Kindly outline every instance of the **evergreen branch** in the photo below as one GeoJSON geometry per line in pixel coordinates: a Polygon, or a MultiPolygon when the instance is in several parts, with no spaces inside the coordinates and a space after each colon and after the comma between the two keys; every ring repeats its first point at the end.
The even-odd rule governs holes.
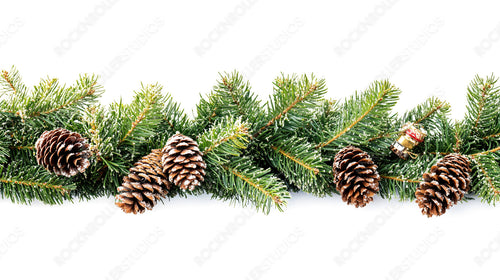
{"type": "Polygon", "coordinates": [[[250,178],[240,173],[234,169],[232,169],[226,166],[223,166],[224,169],[228,170],[236,176],[241,179],[249,185],[254,188],[267,197],[271,198],[274,203],[278,205],[282,205],[283,204],[283,200],[276,194],[272,194],[270,191],[266,190],[266,187],[254,181],[250,178]]]}
{"type": "Polygon", "coordinates": [[[9,73],[7,71],[3,70],[2,71],[2,76],[4,80],[5,81],[12,92],[12,94],[16,94],[17,92],[17,90],[9,76],[9,73]]]}
{"type": "Polygon", "coordinates": [[[398,182],[411,183],[421,183],[421,180],[416,180],[403,178],[399,177],[383,175],[380,175],[380,177],[384,179],[398,181],[398,182]]]}
{"type": "Polygon", "coordinates": [[[49,173],[39,166],[26,166],[22,165],[18,162],[13,162],[5,167],[0,165],[0,193],[3,197],[7,197],[16,202],[29,203],[36,199],[49,204],[61,203],[65,199],[70,199],[70,191],[77,187],[67,179],[64,179],[49,173]]]}
{"type": "Polygon", "coordinates": [[[500,88],[496,84],[498,80],[493,76],[487,77],[484,79],[478,76],[469,84],[467,91],[467,112],[463,122],[463,129],[460,138],[464,141],[471,142],[473,137],[477,136],[481,138],[500,133],[500,128],[497,123],[498,117],[500,110],[498,106],[500,102],[500,88]]]}
{"type": "Polygon", "coordinates": [[[119,144],[120,144],[126,140],[134,131],[139,123],[141,123],[146,117],[146,116],[154,103],[155,102],[151,99],[149,99],[148,102],[148,104],[143,110],[136,118],[133,122],[132,121],[131,127],[124,136],[120,139],[119,144]]]}
{"type": "Polygon", "coordinates": [[[237,157],[241,155],[243,150],[247,148],[247,144],[249,140],[248,127],[248,123],[242,123],[240,119],[235,120],[229,117],[221,119],[199,137],[199,145],[200,149],[207,158],[207,161],[213,161],[214,163],[222,164],[226,163],[229,159],[236,156],[237,157]]]}
{"type": "Polygon", "coordinates": [[[253,138],[257,138],[259,135],[271,126],[277,121],[288,114],[288,112],[294,108],[299,104],[305,100],[312,94],[315,92],[320,88],[320,84],[317,82],[310,84],[307,90],[304,94],[300,94],[296,96],[294,100],[288,106],[283,109],[270,120],[255,133],[253,134],[253,138]]]}
{"type": "Polygon", "coordinates": [[[479,106],[477,115],[474,127],[477,128],[479,125],[480,120],[482,115],[486,100],[486,93],[487,95],[486,89],[488,89],[492,86],[487,83],[481,90],[481,95],[479,99],[478,106],[479,106]]]}
{"type": "Polygon", "coordinates": [[[332,125],[331,129],[324,132],[322,136],[320,134],[320,141],[315,147],[316,149],[325,148],[336,150],[335,147],[346,146],[352,144],[358,145],[381,134],[385,133],[387,124],[381,120],[389,118],[388,113],[398,99],[400,91],[394,86],[387,81],[377,82],[372,84],[364,93],[360,94],[357,93],[349,98],[345,102],[339,110],[341,115],[338,120],[336,125],[332,125]],[[338,142],[334,147],[330,147],[333,142],[338,142]]]}
{"type": "Polygon", "coordinates": [[[312,171],[315,175],[318,175],[320,171],[319,170],[318,168],[311,167],[311,166],[305,163],[299,159],[282,150],[275,146],[271,146],[272,149],[283,155],[287,158],[303,167],[308,170],[312,171]]]}
{"type": "Polygon", "coordinates": [[[91,141],[91,145],[90,149],[96,157],[97,161],[101,161],[101,153],[99,147],[101,146],[102,140],[100,136],[100,133],[97,122],[98,118],[98,113],[102,113],[102,109],[92,106],[87,109],[84,120],[88,127],[88,131],[91,137],[90,136],[91,141]]]}
{"type": "Polygon", "coordinates": [[[228,116],[239,117],[244,121],[253,125],[262,113],[260,102],[255,94],[251,90],[249,83],[244,80],[242,75],[235,71],[231,73],[218,74],[220,77],[210,93],[205,97],[201,97],[199,104],[197,106],[197,115],[195,119],[197,133],[201,133],[205,129],[209,127],[220,119],[228,116]]]}
{"type": "Polygon", "coordinates": [[[495,204],[500,198],[500,168],[497,163],[498,157],[494,156],[494,154],[487,155],[480,155],[476,156],[474,155],[470,156],[474,164],[472,166],[472,187],[471,191],[476,193],[484,201],[495,204]]]}
{"type": "Polygon", "coordinates": [[[34,150],[35,148],[35,146],[11,146],[12,149],[23,150],[34,150]]]}
{"type": "Polygon", "coordinates": [[[6,179],[0,178],[0,183],[9,184],[14,184],[26,186],[31,187],[38,187],[43,188],[54,189],[59,191],[64,194],[68,194],[70,190],[65,189],[62,185],[56,185],[50,184],[43,182],[28,181],[20,180],[6,179]]]}
{"type": "MultiPolygon", "coordinates": [[[[67,102],[56,107],[43,112],[33,112],[28,116],[30,117],[34,117],[39,116],[43,114],[50,114],[57,111],[64,109],[71,106],[89,96],[93,95],[96,91],[94,87],[96,86],[97,82],[98,81],[94,81],[90,86],[90,88],[83,94],[79,96],[75,96],[75,98],[73,99],[68,100],[67,102]]],[[[55,80],[54,79],[50,82],[50,86],[53,86],[52,85],[55,80]]]]}
{"type": "Polygon", "coordinates": [[[282,211],[290,195],[285,185],[268,170],[256,166],[252,159],[248,157],[234,157],[222,165],[209,160],[206,165],[212,170],[208,179],[210,183],[206,186],[208,191],[214,196],[225,200],[238,201],[244,206],[250,203],[267,214],[273,206],[282,211]]]}
{"type": "Polygon", "coordinates": [[[431,106],[428,110],[421,118],[416,121],[415,120],[415,124],[418,124],[422,122],[441,110],[442,109],[446,109],[446,111],[448,111],[450,107],[450,106],[447,102],[438,100],[433,98],[431,98],[429,102],[431,103],[431,106]],[[432,103],[436,102],[433,105],[432,103]]]}
{"type": "Polygon", "coordinates": [[[489,136],[485,136],[481,139],[487,140],[493,138],[495,138],[500,137],[500,133],[495,133],[497,134],[487,135],[489,136]]]}
{"type": "Polygon", "coordinates": [[[231,97],[231,98],[236,106],[240,116],[244,116],[245,114],[240,102],[238,100],[234,91],[234,85],[228,81],[229,80],[225,77],[222,77],[222,81],[224,86],[229,90],[227,91],[231,97]]]}
{"type": "Polygon", "coordinates": [[[7,135],[5,131],[1,132],[0,133],[0,164],[3,164],[8,162],[8,158],[10,154],[9,145],[11,144],[10,141],[9,136],[7,135]]]}
{"type": "Polygon", "coordinates": [[[384,92],[381,98],[375,103],[357,119],[348,126],[346,127],[340,132],[332,138],[329,140],[323,143],[318,144],[315,148],[321,148],[330,144],[339,138],[365,118],[383,99],[383,95],[384,96],[390,91],[384,91],[384,92]]]}
{"type": "Polygon", "coordinates": [[[216,148],[222,144],[231,141],[231,142],[239,138],[241,138],[248,135],[248,129],[245,124],[241,124],[237,129],[236,131],[232,132],[232,134],[227,136],[225,136],[205,149],[202,153],[205,155],[209,154],[211,152],[216,148]]]}
{"type": "MultiPolygon", "coordinates": [[[[477,164],[479,169],[486,179],[487,182],[490,188],[493,192],[495,196],[500,195],[500,190],[495,187],[494,183],[492,178],[485,169],[484,165],[479,161],[476,161],[477,164]]],[[[471,156],[472,158],[476,160],[476,158],[475,156],[471,156]]]]}
{"type": "Polygon", "coordinates": [[[469,155],[472,157],[475,157],[483,155],[487,155],[491,153],[494,153],[500,151],[500,146],[498,147],[497,147],[493,149],[477,153],[469,155]]]}
{"type": "Polygon", "coordinates": [[[163,96],[161,95],[162,87],[156,84],[146,86],[142,85],[141,91],[136,92],[134,100],[130,105],[122,107],[124,110],[121,109],[121,104],[116,104],[117,114],[125,113],[127,117],[126,121],[121,128],[126,130],[119,139],[118,146],[126,142],[131,142],[135,140],[133,136],[137,136],[140,140],[153,135],[151,128],[159,124],[162,118],[160,118],[161,110],[161,106],[163,103],[163,96]]]}

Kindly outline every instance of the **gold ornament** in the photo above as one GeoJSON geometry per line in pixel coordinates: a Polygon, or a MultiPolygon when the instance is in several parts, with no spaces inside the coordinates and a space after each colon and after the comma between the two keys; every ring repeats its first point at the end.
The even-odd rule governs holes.
{"type": "Polygon", "coordinates": [[[424,139],[427,135],[427,133],[420,125],[412,123],[406,123],[403,127],[402,132],[400,136],[390,147],[391,151],[401,158],[405,160],[411,155],[415,155],[410,151],[416,146],[424,141],[424,139]]]}

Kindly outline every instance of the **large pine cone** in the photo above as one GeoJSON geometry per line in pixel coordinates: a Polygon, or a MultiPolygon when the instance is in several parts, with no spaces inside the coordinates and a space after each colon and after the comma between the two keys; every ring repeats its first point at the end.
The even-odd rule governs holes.
{"type": "Polygon", "coordinates": [[[377,167],[367,153],[358,148],[352,146],[348,146],[338,152],[335,157],[333,165],[335,187],[340,193],[344,202],[348,204],[352,204],[356,207],[363,207],[373,200],[373,196],[379,191],[379,185],[380,177],[377,171],[377,167]]]}
{"type": "Polygon", "coordinates": [[[88,144],[86,139],[82,137],[79,133],[72,132],[62,128],[60,128],[50,131],[45,131],[35,143],[37,163],[49,171],[59,175],[70,177],[83,172],[89,167],[90,163],[88,159],[91,155],[88,144]]]}
{"type": "Polygon", "coordinates": [[[465,193],[470,190],[470,174],[471,172],[470,163],[467,157],[457,154],[451,154],[438,161],[436,165],[432,166],[430,172],[423,175],[424,181],[421,182],[415,193],[416,197],[416,201],[421,209],[423,214],[431,217],[435,215],[439,216],[445,213],[448,208],[455,204],[463,198],[465,193]]]}
{"type": "Polygon", "coordinates": [[[115,204],[127,213],[143,213],[146,209],[151,210],[156,204],[160,200],[166,196],[171,188],[171,184],[163,172],[161,164],[161,151],[156,149],[133,165],[135,166],[129,169],[130,173],[124,177],[122,185],[117,189],[118,191],[115,204]]]}
{"type": "Polygon", "coordinates": [[[192,191],[204,181],[205,171],[206,165],[203,159],[197,143],[192,139],[179,133],[177,133],[168,140],[165,146],[162,150],[163,154],[162,158],[163,172],[168,175],[168,180],[184,190],[188,190],[192,191]]]}

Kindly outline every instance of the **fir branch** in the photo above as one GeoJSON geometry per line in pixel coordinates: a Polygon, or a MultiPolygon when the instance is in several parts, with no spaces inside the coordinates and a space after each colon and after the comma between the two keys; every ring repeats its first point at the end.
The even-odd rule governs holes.
{"type": "Polygon", "coordinates": [[[252,124],[262,115],[260,102],[252,91],[248,82],[244,80],[242,75],[235,71],[230,73],[219,74],[220,77],[210,93],[205,97],[202,96],[197,107],[197,115],[195,119],[196,127],[196,132],[199,133],[213,124],[219,119],[229,116],[240,117],[242,121],[252,124]]]}
{"type": "Polygon", "coordinates": [[[485,201],[489,203],[495,204],[500,198],[500,167],[497,162],[498,158],[491,154],[488,155],[471,155],[470,157],[473,163],[472,168],[472,187],[471,191],[475,193],[485,201]]]}
{"type": "Polygon", "coordinates": [[[18,71],[15,67],[12,67],[10,71],[2,70],[0,77],[0,97],[5,94],[7,94],[11,96],[22,95],[26,92],[26,88],[22,81],[21,77],[18,71]]]}
{"type": "Polygon", "coordinates": [[[257,138],[270,127],[274,125],[284,126],[283,118],[288,120],[289,130],[293,130],[296,125],[303,125],[304,121],[310,118],[311,114],[321,100],[326,91],[324,79],[318,81],[312,74],[310,79],[305,75],[298,79],[296,76],[288,77],[283,76],[274,82],[275,87],[273,96],[268,104],[267,116],[268,120],[253,134],[253,138],[257,138]],[[282,123],[277,124],[278,120],[282,123]]]}
{"type": "Polygon", "coordinates": [[[132,143],[136,140],[144,140],[146,137],[154,135],[152,128],[161,122],[161,104],[163,104],[162,87],[157,84],[144,86],[143,84],[142,89],[136,93],[133,101],[130,105],[122,107],[126,110],[120,110],[120,105],[116,104],[117,114],[126,113],[125,122],[123,123],[121,136],[118,142],[118,146],[127,142],[132,143]]]}
{"type": "Polygon", "coordinates": [[[224,169],[228,170],[237,177],[241,179],[249,185],[265,196],[270,198],[278,207],[282,206],[284,202],[279,196],[279,195],[271,193],[271,191],[267,190],[266,186],[262,185],[257,181],[255,181],[251,178],[246,176],[239,172],[226,166],[223,166],[224,169]]]}
{"type": "Polygon", "coordinates": [[[24,150],[34,150],[35,148],[35,146],[11,146],[11,149],[24,150]]]}
{"type": "Polygon", "coordinates": [[[343,147],[351,144],[355,144],[359,145],[361,141],[367,141],[383,132],[384,123],[376,120],[380,120],[388,117],[389,112],[396,102],[401,91],[387,81],[377,82],[372,84],[363,94],[356,94],[348,99],[343,105],[339,112],[343,115],[339,119],[339,123],[330,131],[326,131],[322,141],[316,145],[316,149],[323,148],[327,148],[332,149],[331,144],[337,141],[340,142],[334,146],[343,147]]]}
{"type": "Polygon", "coordinates": [[[10,164],[6,167],[0,166],[0,194],[4,197],[10,198],[13,202],[30,203],[35,199],[39,200],[45,203],[51,204],[62,203],[64,199],[69,199],[70,191],[76,188],[75,184],[70,183],[68,179],[64,179],[50,174],[39,166],[23,166],[16,162],[10,164]]]}
{"type": "Polygon", "coordinates": [[[234,158],[223,165],[210,165],[212,171],[210,175],[214,185],[207,190],[214,196],[225,200],[238,201],[244,206],[250,204],[267,214],[273,206],[282,211],[286,205],[286,201],[291,197],[285,186],[269,171],[256,166],[250,158],[246,157],[234,158]]]}
{"type": "MultiPolygon", "coordinates": [[[[71,106],[96,93],[95,86],[96,88],[97,82],[98,81],[94,81],[90,86],[90,88],[86,89],[83,94],[79,95],[75,95],[73,99],[68,99],[65,103],[58,105],[60,106],[55,107],[43,112],[33,112],[28,116],[30,117],[34,117],[39,116],[45,114],[50,114],[57,111],[64,109],[71,106]]],[[[55,80],[53,78],[49,83],[48,87],[51,87],[55,80]]]]}
{"type": "Polygon", "coordinates": [[[314,175],[318,175],[320,171],[318,170],[320,169],[311,166],[300,159],[296,157],[295,157],[281,149],[275,146],[271,146],[272,149],[277,152],[281,154],[287,158],[288,159],[294,162],[308,170],[314,173],[314,175]]]}
{"type": "Polygon", "coordinates": [[[434,117],[438,117],[446,115],[450,112],[451,107],[449,103],[441,100],[435,97],[430,97],[425,101],[417,106],[412,110],[408,111],[403,117],[403,123],[409,122],[413,122],[412,123],[425,125],[428,120],[431,124],[434,117]]]}
{"type": "Polygon", "coordinates": [[[265,150],[262,152],[266,158],[266,162],[278,172],[283,174],[285,180],[304,191],[315,195],[322,196],[326,193],[324,176],[329,176],[331,169],[325,164],[320,152],[314,149],[313,145],[308,142],[306,138],[300,138],[292,136],[282,135],[269,138],[269,144],[270,153],[265,150]]]}
{"type": "Polygon", "coordinates": [[[491,153],[495,153],[499,151],[500,151],[500,146],[498,147],[497,147],[493,149],[477,153],[469,155],[472,157],[475,157],[485,155],[487,155],[491,153]]]}
{"type": "Polygon", "coordinates": [[[484,79],[477,76],[470,84],[467,91],[467,112],[462,125],[463,127],[460,137],[462,141],[469,142],[476,136],[483,138],[489,135],[494,135],[500,133],[500,128],[497,123],[498,116],[500,111],[498,104],[500,104],[500,88],[496,84],[498,80],[493,75],[484,79]]]}
{"type": "Polygon", "coordinates": [[[203,151],[203,155],[206,155],[210,153],[219,146],[227,142],[233,142],[237,139],[240,139],[244,137],[244,136],[248,136],[248,129],[245,124],[241,124],[231,135],[225,136],[219,140],[215,143],[208,147],[203,151]]]}
{"type": "Polygon", "coordinates": [[[0,183],[18,185],[22,185],[28,187],[38,187],[43,188],[54,189],[59,191],[64,194],[68,194],[69,190],[65,189],[62,185],[56,185],[50,184],[43,182],[38,182],[27,180],[20,180],[6,179],[0,178],[0,183]]]}
{"type": "Polygon", "coordinates": [[[167,139],[172,135],[179,131],[185,134],[189,134],[190,126],[190,121],[188,117],[182,109],[179,103],[175,102],[171,95],[167,93],[164,99],[163,103],[163,107],[161,110],[162,121],[157,129],[158,133],[157,137],[153,138],[155,141],[159,141],[163,143],[167,139]]]}
{"type": "Polygon", "coordinates": [[[485,136],[481,139],[487,140],[493,138],[495,138],[500,137],[500,133],[496,133],[491,135],[485,136]]]}
{"type": "Polygon", "coordinates": [[[247,148],[247,144],[249,141],[248,124],[243,122],[239,119],[234,119],[226,116],[225,118],[221,119],[208,130],[201,135],[199,139],[199,145],[200,149],[208,161],[213,161],[214,163],[223,164],[227,162],[230,158],[239,156],[242,154],[243,150],[247,148]]]}
{"type": "Polygon", "coordinates": [[[405,183],[416,183],[418,184],[422,182],[421,180],[406,179],[406,178],[383,175],[380,175],[381,178],[389,180],[392,180],[405,183]]]}

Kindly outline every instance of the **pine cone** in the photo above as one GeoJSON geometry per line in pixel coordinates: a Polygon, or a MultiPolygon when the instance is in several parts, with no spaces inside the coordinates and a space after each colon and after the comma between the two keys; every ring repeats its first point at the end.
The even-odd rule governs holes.
{"type": "Polygon", "coordinates": [[[367,153],[358,148],[352,146],[348,146],[338,152],[335,157],[333,165],[335,187],[340,193],[344,202],[348,204],[352,204],[356,207],[363,207],[373,200],[373,196],[379,191],[379,183],[380,177],[377,171],[377,167],[367,153]]]}
{"type": "Polygon", "coordinates": [[[63,128],[59,128],[51,131],[45,131],[35,143],[37,163],[49,171],[59,175],[70,177],[83,172],[89,167],[90,163],[88,159],[91,155],[88,144],[86,139],[82,137],[79,133],[69,131],[63,128]]]}
{"type": "Polygon", "coordinates": [[[124,177],[122,185],[117,189],[118,191],[115,204],[119,207],[126,213],[143,213],[146,209],[150,210],[156,205],[157,201],[166,196],[171,188],[171,184],[167,179],[163,172],[161,164],[161,158],[162,152],[158,149],[154,149],[149,155],[145,156],[130,168],[130,173],[124,177]]]}
{"type": "Polygon", "coordinates": [[[465,193],[470,190],[470,174],[471,172],[470,163],[467,157],[457,154],[451,154],[438,161],[436,165],[432,166],[430,172],[423,175],[424,180],[417,189],[415,193],[416,197],[416,201],[421,209],[423,214],[431,217],[435,215],[439,216],[445,213],[448,208],[455,204],[463,198],[465,193]]]}
{"type": "Polygon", "coordinates": [[[168,140],[165,146],[162,150],[163,154],[162,158],[163,172],[168,175],[168,180],[184,190],[188,190],[192,191],[204,181],[205,171],[206,165],[203,159],[197,143],[192,139],[179,133],[177,133],[168,140]]]}

